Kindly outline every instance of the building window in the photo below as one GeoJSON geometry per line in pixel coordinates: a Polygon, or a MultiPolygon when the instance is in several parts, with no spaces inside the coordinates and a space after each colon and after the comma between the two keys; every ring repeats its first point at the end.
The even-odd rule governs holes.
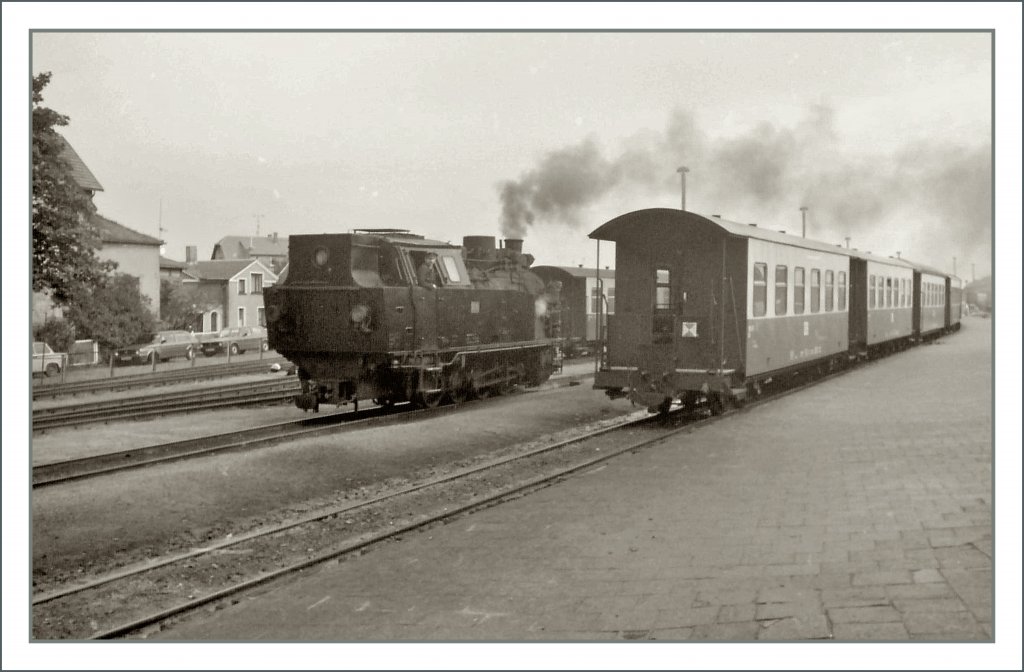
{"type": "Polygon", "coordinates": [[[795,267],[794,272],[794,314],[803,314],[805,302],[805,269],[802,267],[795,267]]]}
{"type": "Polygon", "coordinates": [[[238,295],[246,295],[246,282],[244,278],[238,278],[238,295]]]}
{"type": "Polygon", "coordinates": [[[599,288],[595,286],[596,287],[591,287],[589,313],[592,314],[597,314],[599,309],[599,303],[600,299],[599,288]]]}
{"type": "Polygon", "coordinates": [[[238,307],[238,322],[237,326],[246,326],[245,317],[245,307],[238,307]]]}
{"type": "Polygon", "coordinates": [[[219,316],[216,311],[212,311],[210,315],[210,331],[215,332],[219,331],[218,320],[219,316]]]}
{"type": "Polygon", "coordinates": [[[265,327],[266,325],[265,312],[265,308],[261,306],[262,307],[258,307],[258,325],[265,327]]]}
{"type": "Polygon", "coordinates": [[[820,311],[820,269],[811,269],[811,313],[817,313],[820,311]]]}
{"type": "Polygon", "coordinates": [[[615,286],[610,286],[606,288],[607,300],[607,314],[614,314],[615,310],[615,286]]]}
{"type": "Polygon", "coordinates": [[[767,287],[766,281],[767,267],[765,263],[755,263],[753,267],[753,316],[758,317],[766,315],[767,287]]]}
{"type": "Polygon", "coordinates": [[[838,274],[838,311],[846,311],[846,272],[841,270],[838,274]]]}
{"type": "Polygon", "coordinates": [[[775,310],[775,315],[786,315],[788,306],[788,267],[783,265],[777,265],[775,269],[775,292],[774,296],[775,310]]]}
{"type": "Polygon", "coordinates": [[[253,294],[262,294],[263,288],[263,274],[259,273],[250,273],[251,285],[251,290],[253,294]]]}

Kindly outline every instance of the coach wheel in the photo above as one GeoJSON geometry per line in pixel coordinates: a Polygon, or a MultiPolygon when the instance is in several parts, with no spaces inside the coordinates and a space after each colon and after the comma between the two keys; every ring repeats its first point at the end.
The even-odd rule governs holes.
{"type": "Polygon", "coordinates": [[[185,356],[186,360],[192,360],[195,356],[195,354],[192,347],[190,346],[186,349],[185,356]]]}
{"type": "Polygon", "coordinates": [[[267,341],[262,341],[261,346],[261,350],[266,353],[269,349],[269,345],[267,341]]]}
{"type": "Polygon", "coordinates": [[[237,343],[233,343],[230,347],[230,353],[233,355],[238,355],[240,351],[239,347],[237,343]]]}

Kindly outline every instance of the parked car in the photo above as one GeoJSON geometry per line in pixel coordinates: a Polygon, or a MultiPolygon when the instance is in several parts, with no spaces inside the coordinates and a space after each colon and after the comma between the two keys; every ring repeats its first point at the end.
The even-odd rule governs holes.
{"type": "Polygon", "coordinates": [[[115,359],[118,363],[127,364],[152,363],[156,360],[166,361],[174,357],[184,357],[189,360],[194,357],[199,346],[198,339],[189,331],[159,331],[149,341],[124,348],[116,349],[115,359]]]}
{"type": "Polygon", "coordinates": [[[269,347],[266,328],[259,326],[251,327],[232,327],[221,330],[217,335],[203,339],[201,349],[206,356],[213,356],[220,353],[230,352],[233,356],[250,350],[258,350],[267,351],[269,347]]]}
{"type": "Polygon", "coordinates": [[[44,375],[48,377],[59,375],[66,365],[68,355],[65,353],[57,353],[53,351],[49,345],[43,342],[33,342],[32,361],[32,369],[33,375],[37,374],[44,375]]]}

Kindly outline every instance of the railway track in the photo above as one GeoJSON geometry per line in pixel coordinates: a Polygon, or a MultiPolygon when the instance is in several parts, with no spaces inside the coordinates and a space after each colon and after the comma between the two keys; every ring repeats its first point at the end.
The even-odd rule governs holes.
{"type": "MultiPolygon", "coordinates": [[[[809,386],[804,386],[752,401],[744,407],[713,416],[705,406],[694,409],[677,409],[667,418],[640,411],[566,439],[551,438],[535,441],[516,453],[359,501],[326,508],[280,524],[247,531],[190,551],[156,558],[33,597],[34,622],[50,614],[92,612],[96,605],[131,594],[117,618],[108,615],[80,638],[107,639],[146,635],[146,629],[201,608],[215,609],[237,601],[239,594],[301,570],[363,551],[370,546],[536,489],[625,453],[634,452],[809,386]],[[630,430],[640,431],[640,437],[630,437],[630,430]],[[324,546],[323,540],[343,539],[324,546]]],[[[810,382],[814,385],[839,373],[810,382]]]]}
{"type": "Polygon", "coordinates": [[[134,419],[187,411],[253,404],[278,402],[292,398],[301,389],[296,377],[289,377],[201,388],[197,390],[179,391],[38,409],[32,409],[32,432],[40,432],[54,428],[125,419],[134,419]]]}
{"type": "MultiPolygon", "coordinates": [[[[168,462],[209,455],[225,451],[262,447],[290,439],[314,436],[365,425],[389,416],[399,414],[411,420],[426,411],[410,411],[405,404],[391,408],[371,407],[357,412],[347,411],[325,414],[299,420],[265,425],[242,430],[154,445],[34,466],[32,470],[32,488],[38,488],[168,462]]],[[[447,409],[438,409],[439,414],[447,409]]]]}
{"type": "Polygon", "coordinates": [[[33,400],[70,396],[80,394],[118,391],[201,380],[266,371],[274,363],[286,366],[288,361],[281,357],[269,357],[264,359],[238,363],[206,364],[157,372],[63,383],[44,383],[38,380],[33,384],[32,395],[33,400]]]}

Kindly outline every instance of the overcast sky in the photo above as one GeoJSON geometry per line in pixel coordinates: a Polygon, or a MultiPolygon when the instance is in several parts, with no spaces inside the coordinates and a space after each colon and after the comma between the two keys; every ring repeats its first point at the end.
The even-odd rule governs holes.
{"type": "Polygon", "coordinates": [[[220,236],[345,231],[359,227],[397,227],[457,243],[465,235],[521,236],[539,264],[594,264],[595,249],[587,234],[615,215],[645,207],[680,207],[679,165],[687,165],[687,209],[798,232],[801,205],[808,205],[808,236],[886,254],[896,253],[951,271],[989,273],[991,250],[991,34],[979,33],[102,33],[39,32],[31,40],[32,73],[52,72],[43,104],[71,117],[63,132],[105,188],[94,200],[101,214],[166,242],[165,255],[180,260],[189,244],[207,259],[220,236]]]}

